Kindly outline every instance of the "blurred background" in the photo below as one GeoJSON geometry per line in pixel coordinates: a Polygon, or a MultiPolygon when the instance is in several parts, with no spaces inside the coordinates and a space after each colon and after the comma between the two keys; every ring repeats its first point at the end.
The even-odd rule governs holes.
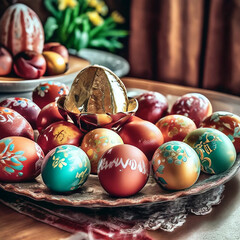
{"type": "MultiPolygon", "coordinates": [[[[110,50],[100,46],[99,48],[106,51],[114,51],[114,53],[127,59],[130,65],[130,71],[128,76],[188,86],[197,87],[229,93],[240,96],[240,0],[105,0],[110,12],[117,10],[125,20],[119,29],[128,30],[128,34],[120,39],[121,47],[110,50]]],[[[21,1],[0,0],[0,17],[6,8],[12,4],[18,2],[24,3],[33,9],[39,16],[44,25],[47,19],[51,13],[47,10],[43,0],[19,0],[21,1]]]]}

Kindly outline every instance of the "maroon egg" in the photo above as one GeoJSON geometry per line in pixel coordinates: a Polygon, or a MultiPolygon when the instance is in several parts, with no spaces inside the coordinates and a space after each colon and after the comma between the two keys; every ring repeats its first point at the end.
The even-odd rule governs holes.
{"type": "Polygon", "coordinates": [[[98,175],[100,183],[102,186],[110,195],[120,197],[125,197],[133,195],[140,191],[144,186],[148,180],[150,169],[150,165],[147,158],[141,150],[131,145],[124,144],[113,147],[106,151],[102,156],[99,163],[98,170],[98,175]]]}
{"type": "Polygon", "coordinates": [[[178,114],[183,115],[188,117],[194,121],[197,127],[198,127],[205,117],[207,117],[212,114],[212,106],[209,100],[204,95],[197,93],[188,93],[178,98],[174,104],[173,105],[170,114],[178,114]]]}
{"type": "Polygon", "coordinates": [[[65,121],[59,121],[61,122],[57,122],[53,123],[46,128],[39,136],[37,140],[37,142],[44,152],[46,154],[51,150],[56,147],[62,145],[67,145],[65,144],[79,146],[80,144],[81,138],[83,137],[83,133],[73,124],[69,122],[65,121]]]}
{"type": "Polygon", "coordinates": [[[167,113],[168,108],[168,104],[167,100],[165,96],[157,92],[145,92],[147,93],[143,93],[136,98],[138,101],[138,110],[137,110],[135,115],[138,117],[142,118],[144,120],[151,121],[149,122],[155,123],[161,118],[165,116],[167,113]]]}
{"type": "Polygon", "coordinates": [[[34,140],[34,133],[33,129],[28,121],[21,115],[16,111],[12,109],[3,107],[0,107],[0,139],[11,136],[21,136],[34,140]]]}
{"type": "Polygon", "coordinates": [[[163,136],[159,128],[152,123],[148,121],[142,120],[143,121],[136,120],[138,121],[132,121],[125,124],[124,124],[119,132],[119,134],[125,144],[129,144],[135,146],[141,150],[147,156],[150,161],[155,151],[164,141],[163,136]]]}
{"type": "Polygon", "coordinates": [[[31,125],[33,129],[36,129],[36,123],[38,115],[40,111],[40,109],[34,102],[29,99],[25,98],[13,97],[12,98],[8,98],[0,102],[0,106],[10,108],[16,111],[24,117],[31,125]]]}
{"type": "Polygon", "coordinates": [[[37,176],[40,174],[41,166],[44,158],[44,154],[41,148],[33,141],[27,138],[19,136],[10,136],[0,140],[0,181],[11,182],[17,182],[29,180],[33,180],[37,176]]]}
{"type": "Polygon", "coordinates": [[[40,132],[48,126],[53,123],[56,122],[64,120],[63,116],[59,113],[58,108],[56,102],[52,102],[43,107],[40,112],[37,119],[37,128],[39,132],[40,132]]]}
{"type": "Polygon", "coordinates": [[[33,90],[32,96],[33,102],[34,102],[41,108],[42,108],[48,104],[55,101],[57,98],[63,95],[67,95],[69,91],[68,87],[63,83],[59,82],[49,81],[50,82],[42,83],[33,90]]]}

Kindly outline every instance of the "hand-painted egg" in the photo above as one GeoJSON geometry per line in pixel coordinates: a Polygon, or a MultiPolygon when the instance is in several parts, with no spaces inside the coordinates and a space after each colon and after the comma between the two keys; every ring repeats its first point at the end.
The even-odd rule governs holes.
{"type": "Polygon", "coordinates": [[[30,124],[24,117],[14,110],[9,108],[1,107],[0,108],[0,139],[11,136],[21,136],[34,140],[34,132],[30,124]]]}
{"type": "Polygon", "coordinates": [[[38,176],[40,172],[43,159],[44,159],[44,154],[42,150],[37,143],[27,138],[23,137],[14,136],[12,137],[7,137],[0,140],[0,181],[11,182],[18,182],[22,181],[31,180],[38,176]]]}
{"type": "Polygon", "coordinates": [[[176,140],[177,141],[183,141],[187,134],[196,129],[196,126],[194,122],[189,118],[185,116],[181,115],[168,115],[168,116],[161,118],[156,124],[157,127],[159,128],[163,135],[164,141],[165,142],[176,140]]]}
{"type": "Polygon", "coordinates": [[[213,128],[218,130],[222,132],[228,136],[234,145],[236,150],[236,152],[240,152],[240,117],[237,115],[233,114],[229,112],[221,111],[217,111],[219,112],[214,112],[213,114],[206,118],[205,118],[201,124],[202,127],[207,128],[213,128]]]}
{"type": "Polygon", "coordinates": [[[40,111],[40,109],[34,102],[29,99],[25,98],[14,97],[12,98],[7,98],[0,102],[0,106],[10,108],[16,111],[26,119],[31,125],[33,129],[36,129],[36,123],[38,115],[40,111]]]}
{"type": "Polygon", "coordinates": [[[121,144],[113,147],[106,151],[101,158],[99,162],[98,171],[98,175],[100,183],[102,186],[110,195],[120,197],[125,197],[133,195],[140,191],[144,186],[148,180],[150,169],[150,165],[148,160],[144,153],[140,150],[134,146],[125,144],[121,144]]]}
{"type": "Polygon", "coordinates": [[[212,106],[209,100],[204,95],[197,93],[188,93],[178,98],[171,108],[171,110],[170,114],[178,114],[183,115],[188,117],[194,121],[197,127],[199,127],[200,123],[202,122],[204,118],[212,114],[212,106]]]}
{"type": "Polygon", "coordinates": [[[199,157],[201,162],[201,170],[206,173],[215,174],[221,173],[225,171],[231,167],[234,163],[236,158],[236,151],[234,146],[229,138],[223,133],[218,130],[209,128],[200,128],[193,131],[187,135],[184,141],[188,144],[195,150],[199,157]]]}
{"type": "Polygon", "coordinates": [[[135,146],[141,150],[146,155],[149,160],[150,161],[155,151],[163,142],[164,141],[163,136],[161,132],[157,126],[152,123],[148,121],[142,120],[144,121],[134,121],[128,122],[122,126],[122,127],[119,132],[119,134],[125,144],[129,144],[135,146]]]}
{"type": "Polygon", "coordinates": [[[168,107],[168,103],[166,97],[160,93],[156,92],[150,92],[152,91],[140,94],[137,98],[136,98],[138,102],[138,109],[135,114],[136,116],[148,121],[149,121],[155,124],[160,118],[164,117],[167,113],[168,107]]]}
{"type": "Polygon", "coordinates": [[[55,101],[57,98],[63,95],[67,95],[69,91],[68,87],[63,83],[59,82],[49,81],[50,82],[42,83],[33,90],[32,96],[33,102],[34,102],[41,108],[42,108],[48,104],[55,101]]]}
{"type": "Polygon", "coordinates": [[[83,150],[78,147],[70,145],[63,145],[55,148],[50,151],[46,156],[42,165],[42,171],[41,169],[42,178],[44,182],[48,188],[54,191],[61,192],[65,192],[75,190],[77,189],[85,183],[90,173],[90,162],[86,154],[83,150]]]}
{"type": "Polygon", "coordinates": [[[64,121],[60,121],[60,122],[53,123],[46,128],[39,136],[37,140],[37,142],[44,152],[46,154],[51,150],[56,147],[62,145],[73,145],[78,146],[80,145],[80,141],[83,136],[83,133],[72,123],[64,121]]]}
{"type": "Polygon", "coordinates": [[[159,184],[163,187],[170,190],[179,190],[191,187],[197,180],[199,176],[200,172],[200,161],[198,156],[194,150],[190,146],[185,143],[178,141],[170,141],[165,143],[158,148],[155,152],[152,159],[152,166],[154,177],[159,184]]]}
{"type": "Polygon", "coordinates": [[[52,102],[43,107],[40,112],[37,119],[37,129],[41,134],[42,130],[43,130],[51,124],[55,122],[56,122],[64,120],[63,116],[59,113],[58,108],[56,102],[52,102]]]}
{"type": "Polygon", "coordinates": [[[81,144],[81,149],[85,151],[85,152],[88,156],[91,164],[91,173],[97,173],[98,162],[105,151],[112,147],[116,145],[123,144],[123,142],[120,136],[115,132],[109,129],[103,128],[97,128],[87,133],[84,137],[81,144]]]}

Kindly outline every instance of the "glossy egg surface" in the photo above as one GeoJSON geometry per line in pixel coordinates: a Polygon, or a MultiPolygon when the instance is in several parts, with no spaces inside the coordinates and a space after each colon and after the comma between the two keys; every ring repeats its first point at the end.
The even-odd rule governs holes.
{"type": "Polygon", "coordinates": [[[14,137],[7,137],[0,140],[0,181],[11,182],[19,182],[34,179],[40,172],[41,166],[44,156],[44,154],[38,144],[28,138],[22,137],[12,136],[14,137]]]}
{"type": "Polygon", "coordinates": [[[193,185],[197,180],[199,176],[200,172],[200,161],[198,156],[194,150],[190,146],[185,143],[178,141],[171,141],[166,143],[165,143],[159,147],[156,151],[153,156],[152,162],[152,166],[154,177],[159,184],[163,187],[170,190],[179,190],[187,188],[193,185]]]}
{"type": "Polygon", "coordinates": [[[90,173],[90,162],[87,156],[83,150],[78,147],[70,145],[63,145],[55,148],[47,154],[45,158],[43,163],[41,172],[42,174],[42,178],[44,182],[48,188],[54,191],[61,192],[66,192],[78,189],[81,186],[85,183],[90,173]]]}

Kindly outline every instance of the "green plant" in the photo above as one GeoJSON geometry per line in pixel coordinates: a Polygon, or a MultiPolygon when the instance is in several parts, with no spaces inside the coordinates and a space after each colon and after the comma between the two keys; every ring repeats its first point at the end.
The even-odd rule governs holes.
{"type": "Polygon", "coordinates": [[[44,3],[47,9],[52,15],[48,17],[44,26],[45,38],[47,42],[54,41],[59,42],[68,48],[72,48],[78,50],[82,48],[103,48],[110,51],[114,51],[123,47],[123,45],[118,39],[128,36],[128,31],[120,29],[118,29],[118,25],[124,23],[124,18],[119,13],[115,11],[110,14],[108,12],[108,8],[104,1],[100,0],[45,0],[44,3]]]}

